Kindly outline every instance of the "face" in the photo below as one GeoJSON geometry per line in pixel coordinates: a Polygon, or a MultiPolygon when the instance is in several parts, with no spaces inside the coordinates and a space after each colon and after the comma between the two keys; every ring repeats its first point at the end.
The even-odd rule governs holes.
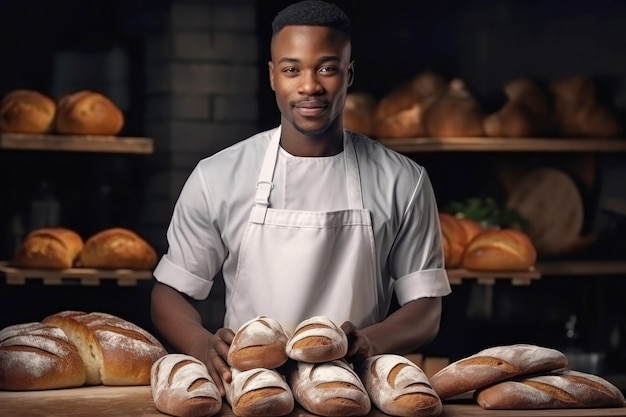
{"type": "Polygon", "coordinates": [[[350,59],[351,47],[349,39],[341,32],[332,28],[313,26],[286,26],[275,35],[272,42],[271,53],[272,59],[269,63],[269,71],[271,88],[275,92],[277,104],[280,111],[283,128],[294,129],[298,132],[307,136],[316,136],[328,133],[331,127],[342,133],[341,118],[348,88],[353,79],[353,63],[350,59]]]}

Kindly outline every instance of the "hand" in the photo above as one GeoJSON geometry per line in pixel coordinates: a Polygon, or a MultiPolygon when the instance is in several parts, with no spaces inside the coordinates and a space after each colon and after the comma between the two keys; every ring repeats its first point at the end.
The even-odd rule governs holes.
{"type": "Polygon", "coordinates": [[[346,321],[341,326],[342,329],[346,334],[348,338],[348,350],[345,357],[348,362],[351,362],[365,359],[373,355],[373,348],[368,338],[350,321],[346,321]]]}
{"type": "Polygon", "coordinates": [[[231,329],[221,328],[208,338],[207,349],[205,353],[204,361],[207,366],[207,370],[219,389],[221,395],[225,396],[225,389],[222,380],[230,384],[232,377],[230,367],[227,362],[227,357],[230,346],[234,337],[234,333],[231,329]]]}

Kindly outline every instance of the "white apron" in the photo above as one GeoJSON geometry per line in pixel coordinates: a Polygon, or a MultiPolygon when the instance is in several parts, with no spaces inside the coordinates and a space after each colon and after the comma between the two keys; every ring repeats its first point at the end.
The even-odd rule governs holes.
{"type": "Polygon", "coordinates": [[[245,322],[259,315],[277,319],[288,332],[292,332],[298,323],[313,316],[325,315],[339,325],[348,320],[361,327],[376,323],[378,318],[375,248],[370,211],[363,208],[359,170],[352,139],[344,132],[344,151],[349,209],[329,212],[272,209],[269,205],[274,170],[278,157],[281,131],[279,127],[272,137],[263,162],[256,189],[255,204],[242,240],[235,279],[230,296],[226,301],[225,326],[235,331],[245,322]]]}

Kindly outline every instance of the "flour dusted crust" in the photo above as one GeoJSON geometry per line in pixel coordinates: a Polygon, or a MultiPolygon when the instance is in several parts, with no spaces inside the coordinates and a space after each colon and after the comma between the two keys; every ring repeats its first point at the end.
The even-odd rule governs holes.
{"type": "Polygon", "coordinates": [[[479,405],[485,409],[547,409],[580,408],[626,407],[626,401],[621,391],[608,381],[598,376],[571,370],[564,370],[551,373],[501,382],[480,390],[476,392],[475,397],[479,405]]]}
{"type": "Polygon", "coordinates": [[[86,376],[86,371],[78,351],[61,329],[37,322],[28,323],[9,326],[0,331],[0,390],[38,390],[77,387],[84,384],[86,376]]]}
{"type": "Polygon", "coordinates": [[[324,416],[360,416],[368,414],[371,409],[371,401],[366,389],[356,373],[344,360],[335,360],[323,363],[314,363],[298,362],[290,376],[290,385],[295,399],[303,408],[312,413],[324,416]]]}
{"type": "Polygon", "coordinates": [[[77,348],[87,369],[86,385],[149,385],[151,368],[154,362],[167,353],[165,349],[157,339],[139,326],[113,315],[97,312],[88,313],[76,311],[63,311],[47,317],[42,322],[62,329],[77,348]]]}
{"type": "Polygon", "coordinates": [[[473,355],[450,364],[438,372],[430,378],[432,386],[442,400],[446,399],[465,392],[484,387],[493,383],[518,376],[555,370],[567,367],[567,357],[560,351],[545,347],[528,344],[516,344],[512,345],[491,347],[473,355]]]}
{"type": "Polygon", "coordinates": [[[260,417],[281,416],[289,414],[294,408],[294,398],[291,390],[285,379],[276,370],[261,368],[256,368],[245,371],[239,371],[232,368],[232,379],[231,383],[224,382],[226,393],[226,398],[234,414],[240,417],[260,417]]]}
{"type": "Polygon", "coordinates": [[[214,381],[209,374],[205,365],[197,359],[191,356],[183,354],[168,354],[156,360],[151,369],[151,386],[153,399],[157,409],[164,413],[179,417],[206,417],[216,415],[222,408],[222,398],[214,381]]]}
{"type": "Polygon", "coordinates": [[[271,369],[276,368],[284,364],[288,359],[286,348],[288,337],[284,330],[278,321],[264,316],[259,316],[241,325],[236,333],[230,346],[227,358],[229,365],[241,371],[257,368],[266,368],[271,369]]]}
{"type": "Polygon", "coordinates": [[[423,371],[412,362],[402,356],[391,354],[384,354],[370,357],[363,362],[358,368],[358,374],[366,389],[372,402],[378,409],[387,414],[401,417],[405,416],[424,417],[438,416],[442,411],[442,403],[437,393],[433,390],[427,377],[423,371]]]}
{"type": "Polygon", "coordinates": [[[348,341],[345,332],[338,326],[325,316],[315,316],[301,322],[296,328],[287,343],[286,350],[288,357],[294,360],[315,363],[325,362],[342,358],[346,355],[348,347],[348,341]]]}

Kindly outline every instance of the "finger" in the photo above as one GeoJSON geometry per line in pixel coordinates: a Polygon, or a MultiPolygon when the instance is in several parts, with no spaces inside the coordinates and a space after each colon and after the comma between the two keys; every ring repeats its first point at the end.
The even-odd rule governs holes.
{"type": "Polygon", "coordinates": [[[213,380],[218,389],[221,396],[225,396],[225,388],[221,378],[221,375],[215,369],[211,367],[211,369],[209,369],[209,374],[213,380]]]}
{"type": "Polygon", "coordinates": [[[357,329],[355,325],[351,322],[350,321],[346,321],[340,326],[341,328],[348,336],[354,333],[357,329]]]}

